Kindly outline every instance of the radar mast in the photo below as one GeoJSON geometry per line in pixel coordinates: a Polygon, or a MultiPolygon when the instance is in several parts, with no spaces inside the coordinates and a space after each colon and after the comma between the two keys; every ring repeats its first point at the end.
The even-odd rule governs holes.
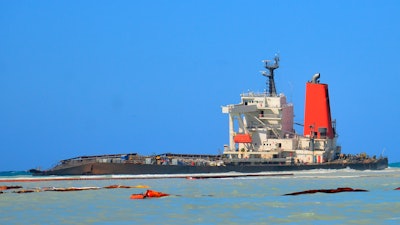
{"type": "Polygon", "coordinates": [[[269,78],[268,79],[267,82],[268,90],[267,94],[270,96],[277,96],[274,78],[274,70],[278,68],[279,68],[279,56],[276,55],[274,59],[274,63],[272,64],[271,65],[271,60],[263,60],[263,61],[265,64],[265,68],[268,69],[269,73],[266,72],[268,71],[262,71],[262,75],[269,78]]]}

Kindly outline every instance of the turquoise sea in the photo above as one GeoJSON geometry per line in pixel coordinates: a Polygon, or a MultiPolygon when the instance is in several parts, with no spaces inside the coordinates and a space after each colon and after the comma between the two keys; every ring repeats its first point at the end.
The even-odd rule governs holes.
{"type": "Polygon", "coordinates": [[[21,180],[32,178],[28,173],[4,172],[0,173],[0,186],[21,186],[25,189],[42,189],[46,187],[99,187],[99,189],[68,192],[57,192],[51,191],[16,194],[13,189],[3,190],[0,196],[0,224],[113,224],[117,225],[140,224],[241,224],[400,224],[400,190],[393,190],[400,187],[400,168],[393,164],[390,168],[380,171],[330,170],[298,171],[289,176],[278,176],[207,179],[192,180],[183,178],[148,179],[145,175],[140,177],[119,176],[103,177],[99,180],[92,180],[86,177],[74,177],[82,180],[51,180],[57,177],[42,177],[34,182],[21,180]],[[134,200],[130,199],[130,194],[146,192],[146,188],[132,188],[108,189],[100,188],[114,184],[131,186],[148,185],[150,189],[171,194],[169,197],[134,200]],[[284,196],[284,194],[312,189],[335,189],[339,187],[348,187],[368,190],[368,192],[345,192],[332,194],[320,193],[291,196],[284,196]]]}

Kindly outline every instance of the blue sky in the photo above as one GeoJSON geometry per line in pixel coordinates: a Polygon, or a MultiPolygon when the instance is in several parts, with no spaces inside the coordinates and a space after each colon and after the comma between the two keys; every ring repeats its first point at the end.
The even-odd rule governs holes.
{"type": "MultiPolygon", "coordinates": [[[[25,170],[36,167],[48,168],[62,159],[83,155],[136,152],[146,154],[171,152],[217,154],[228,141],[228,116],[221,113],[221,106],[239,102],[241,93],[248,90],[261,91],[265,90],[265,78],[258,72],[264,68],[261,60],[273,58],[276,52],[281,56],[280,67],[276,72],[277,92],[286,94],[295,107],[295,122],[303,122],[305,83],[317,72],[321,73],[321,82],[329,84],[332,116],[337,120],[337,129],[343,152],[350,153],[366,152],[371,155],[379,155],[384,151],[391,163],[400,161],[397,132],[399,125],[400,69],[399,65],[400,39],[400,2],[394,1],[170,1],[2,1],[0,3],[0,125],[0,170],[25,170]]],[[[295,127],[298,132],[302,133],[302,127],[295,127]]]]}

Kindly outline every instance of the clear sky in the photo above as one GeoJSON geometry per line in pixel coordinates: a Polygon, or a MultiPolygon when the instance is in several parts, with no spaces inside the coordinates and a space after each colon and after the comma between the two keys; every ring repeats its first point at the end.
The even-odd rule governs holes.
{"type": "MultiPolygon", "coordinates": [[[[234,1],[209,1],[205,0],[165,1],[11,1],[0,0],[0,170],[25,170],[36,167],[47,169],[62,159],[83,155],[137,152],[141,154],[164,153],[168,152],[218,154],[228,142],[228,116],[221,113],[221,106],[240,102],[240,94],[248,90],[265,91],[265,78],[258,72],[264,69],[261,60],[272,59],[278,52],[281,59],[279,68],[276,72],[277,92],[286,94],[295,107],[295,122],[303,123],[305,84],[317,72],[321,73],[321,82],[329,84],[332,117],[337,120],[337,129],[343,152],[350,153],[366,152],[370,155],[388,155],[391,163],[400,161],[398,129],[400,124],[399,114],[400,80],[400,1],[234,1]]],[[[302,127],[295,127],[298,132],[302,134],[302,127]]]]}

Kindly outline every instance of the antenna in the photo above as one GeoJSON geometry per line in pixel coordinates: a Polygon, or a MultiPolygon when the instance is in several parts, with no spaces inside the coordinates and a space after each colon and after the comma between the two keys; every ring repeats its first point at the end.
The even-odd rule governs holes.
{"type": "Polygon", "coordinates": [[[277,96],[274,78],[274,70],[278,68],[279,68],[279,56],[277,55],[275,55],[273,64],[269,63],[272,61],[270,60],[264,60],[261,62],[265,63],[265,68],[268,69],[269,73],[266,72],[268,71],[263,71],[261,72],[263,76],[268,77],[267,83],[268,89],[268,94],[271,96],[277,96]]]}

